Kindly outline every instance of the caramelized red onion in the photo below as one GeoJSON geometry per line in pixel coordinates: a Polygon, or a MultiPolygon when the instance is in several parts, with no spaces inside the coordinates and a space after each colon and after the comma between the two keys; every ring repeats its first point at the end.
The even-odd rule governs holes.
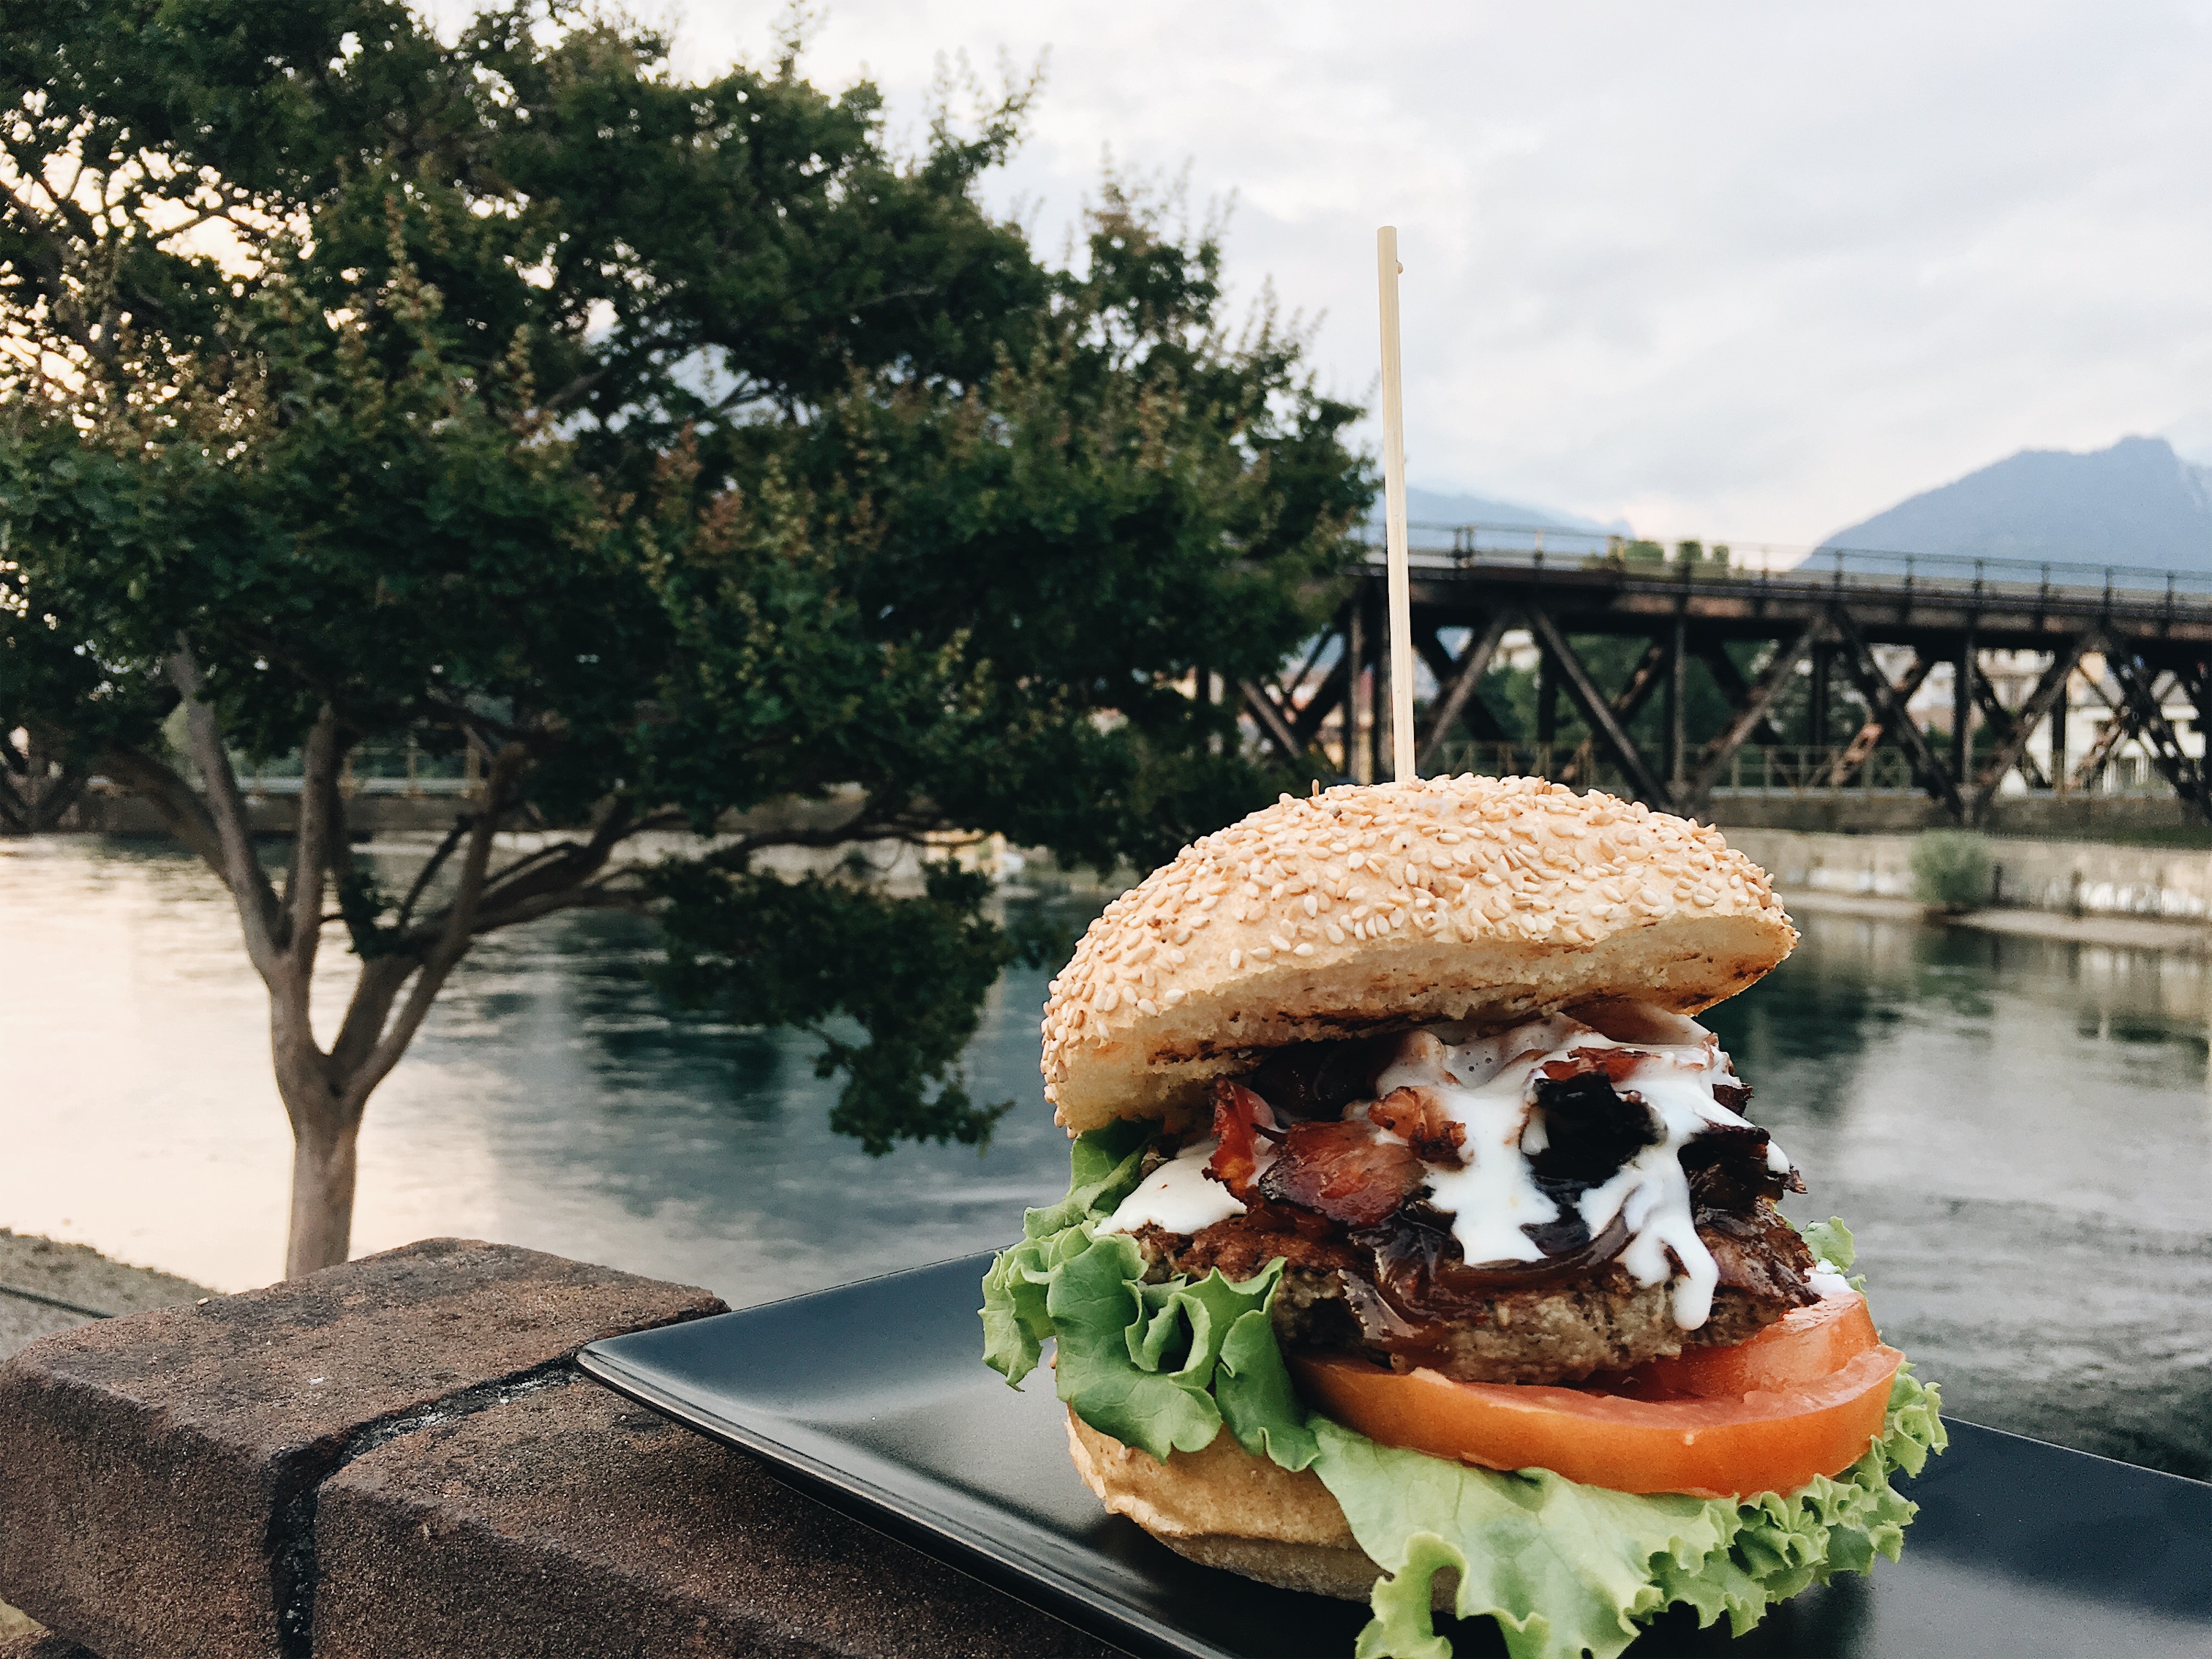
{"type": "Polygon", "coordinates": [[[1463,1318],[1500,1294],[1544,1288],[1588,1277],[1624,1251],[1631,1237],[1625,1223],[1617,1216],[1604,1230],[1562,1252],[1528,1262],[1509,1261],[1470,1264],[1459,1258],[1456,1243],[1446,1231],[1412,1222],[1354,1234],[1355,1241],[1371,1250],[1376,1265],[1376,1283],[1387,1300],[1404,1317],[1419,1322],[1463,1318]]]}

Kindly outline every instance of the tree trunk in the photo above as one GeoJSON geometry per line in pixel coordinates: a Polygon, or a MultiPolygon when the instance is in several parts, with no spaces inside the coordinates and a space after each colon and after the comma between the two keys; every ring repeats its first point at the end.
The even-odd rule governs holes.
{"type": "Polygon", "coordinates": [[[278,1088],[293,1127],[295,1148],[285,1277],[295,1278],[348,1260],[356,1178],[356,1148],[362,1113],[349,1106],[329,1074],[327,1061],[312,1047],[285,1042],[281,1031],[274,1046],[278,1088]]]}

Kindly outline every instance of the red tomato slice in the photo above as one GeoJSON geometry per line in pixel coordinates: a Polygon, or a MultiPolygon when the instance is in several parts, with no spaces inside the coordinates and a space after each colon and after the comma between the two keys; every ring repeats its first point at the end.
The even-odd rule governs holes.
{"type": "Polygon", "coordinates": [[[1682,1493],[1713,1498],[1792,1491],[1817,1476],[1838,1474],[1863,1455],[1881,1431],[1892,1380],[1903,1355],[1877,1342],[1825,1377],[1774,1391],[1756,1390],[1738,1397],[1644,1401],[1569,1388],[1459,1382],[1425,1369],[1400,1374],[1348,1356],[1293,1355],[1292,1370],[1308,1401],[1329,1417],[1381,1443],[1503,1470],[1547,1468],[1578,1482],[1632,1493],[1682,1493]]]}
{"type": "Polygon", "coordinates": [[[1686,1348],[1675,1357],[1650,1361],[1607,1385],[1606,1390],[1646,1401],[1698,1397],[1740,1396],[1756,1391],[1782,1391],[1820,1380],[1881,1343],[1863,1295],[1847,1291],[1827,1296],[1811,1306],[1796,1309],[1742,1343],[1725,1347],[1686,1348]]]}

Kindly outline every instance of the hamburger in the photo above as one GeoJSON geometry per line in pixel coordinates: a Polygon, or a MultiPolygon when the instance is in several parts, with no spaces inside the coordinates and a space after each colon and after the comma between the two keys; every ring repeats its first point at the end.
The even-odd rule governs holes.
{"type": "Polygon", "coordinates": [[[1888,1485],[1943,1445],[1935,1396],[1871,1324],[1840,1221],[1796,1230],[1777,1201],[1806,1188],[1788,1156],[1747,1113],[1752,1092],[1697,1015],[1778,965],[1797,938],[1764,874],[1708,826],[1532,779],[1457,778],[1334,789],[1280,802],[1194,844],[1105,908],[1052,986],[1042,1023],[1045,1091],[1073,1142],[1070,1191],[997,1258],[984,1283],[986,1360],[1018,1386],[1049,1342],[1075,1468],[1103,1504],[1190,1559],[1285,1587],[1370,1601],[1360,1655],[1443,1656],[1433,1613],[1494,1618],[1516,1656],[1615,1655],[1668,1605],[1747,1629],[1773,1601],[1899,1550],[1914,1508],[1888,1485]]]}

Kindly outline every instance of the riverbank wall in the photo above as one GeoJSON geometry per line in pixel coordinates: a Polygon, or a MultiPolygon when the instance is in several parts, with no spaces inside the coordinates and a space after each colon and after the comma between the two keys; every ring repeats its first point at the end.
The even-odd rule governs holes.
{"type": "MultiPolygon", "coordinates": [[[[2100,837],[2154,835],[2191,828],[2180,801],[2153,798],[2081,796],[2063,800],[2031,797],[2000,798],[1988,827],[1994,860],[1990,907],[2212,922],[2212,849],[2129,845],[2100,837]]],[[[1917,834],[1949,824],[1924,797],[1900,793],[1838,792],[1829,797],[1737,794],[1716,799],[1712,821],[1786,890],[1895,899],[1911,897],[1911,848],[1917,834]]],[[[456,801],[380,794],[358,799],[348,809],[356,830],[374,842],[427,836],[450,826],[456,801]]],[[[1096,879],[1087,872],[1061,872],[1047,855],[1019,854],[994,837],[959,846],[959,855],[1004,878],[1087,886],[1096,879]]],[[[129,837],[166,834],[144,802],[125,795],[88,796],[71,829],[129,837]]],[[[896,885],[919,886],[924,852],[903,844],[869,849],[870,872],[896,885]]],[[[847,807],[833,801],[787,804],[732,821],[731,830],[765,826],[771,820],[833,821],[847,807]]],[[[258,835],[289,835],[296,802],[270,796],[248,803],[258,835]]],[[[823,869],[846,855],[787,847],[764,855],[762,865],[793,874],[823,869]]],[[[703,845],[690,836],[662,834],[629,849],[630,857],[648,860],[703,845]]],[[[501,838],[524,849],[544,836],[520,832],[501,838]]]]}
{"type": "MultiPolygon", "coordinates": [[[[1992,836],[1991,907],[2040,909],[2065,915],[2150,917],[2192,921],[2212,921],[2212,854],[2202,850],[2121,846],[2092,841],[1992,836]]],[[[1914,891],[1909,857],[1916,836],[1907,834],[1847,834],[1724,825],[1729,842],[1767,871],[1781,889],[1909,900],[1914,891]]]]}
{"type": "MultiPolygon", "coordinates": [[[[1708,817],[1727,832],[1753,829],[1858,835],[1904,835],[1955,826],[1939,805],[1921,792],[1903,790],[1796,792],[1716,791],[1708,817]]],[[[2185,803],[2173,796],[2077,793],[2063,796],[2025,793],[1999,796],[1990,803],[1982,829],[1995,836],[2086,842],[2203,830],[2206,825],[2185,803]]]]}

